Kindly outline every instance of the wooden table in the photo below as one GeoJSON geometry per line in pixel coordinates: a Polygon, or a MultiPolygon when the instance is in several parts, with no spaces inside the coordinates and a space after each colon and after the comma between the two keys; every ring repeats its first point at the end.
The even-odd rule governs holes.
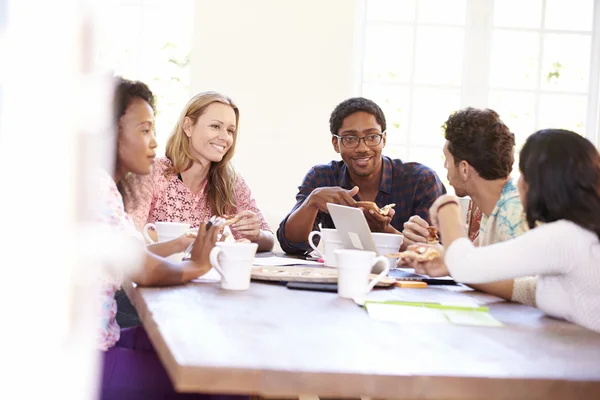
{"type": "MultiPolygon", "coordinates": [[[[600,399],[600,335],[572,324],[546,317],[537,309],[516,304],[502,303],[490,305],[492,314],[507,325],[503,328],[491,328],[430,324],[398,324],[370,320],[365,310],[333,293],[296,291],[274,284],[254,283],[248,292],[223,291],[217,284],[193,283],[185,286],[168,288],[131,288],[128,292],[161,359],[178,391],[257,394],[270,397],[296,397],[303,394],[314,394],[324,397],[361,397],[409,399],[600,399]]],[[[421,289],[425,299],[432,289],[421,289]]]]}

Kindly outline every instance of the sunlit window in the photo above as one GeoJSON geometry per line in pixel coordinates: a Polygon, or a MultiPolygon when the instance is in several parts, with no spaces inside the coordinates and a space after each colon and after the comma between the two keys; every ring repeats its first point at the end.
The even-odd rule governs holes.
{"type": "Polygon", "coordinates": [[[140,80],[148,84],[157,97],[156,135],[159,146],[157,152],[162,155],[166,140],[189,96],[190,62],[191,41],[193,36],[193,20],[194,0],[184,0],[162,1],[158,0],[111,0],[103,8],[104,16],[98,37],[99,43],[96,60],[98,66],[129,79],[140,80]]]}
{"type": "Polygon", "coordinates": [[[597,126],[587,127],[588,110],[598,96],[598,88],[590,87],[590,73],[598,75],[600,71],[591,71],[594,0],[512,0],[468,2],[464,0],[367,0],[362,71],[362,95],[372,99],[382,106],[388,120],[388,144],[384,152],[388,155],[410,161],[417,161],[434,168],[443,179],[446,175],[441,150],[444,141],[441,126],[452,111],[468,106],[494,108],[516,135],[518,149],[530,133],[538,129],[551,127],[571,129],[592,139],[597,126]]]}

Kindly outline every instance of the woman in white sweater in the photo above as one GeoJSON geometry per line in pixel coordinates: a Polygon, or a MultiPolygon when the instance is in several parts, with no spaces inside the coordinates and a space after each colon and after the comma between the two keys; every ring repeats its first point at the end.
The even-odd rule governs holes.
{"type": "Polygon", "coordinates": [[[461,209],[456,197],[445,195],[438,198],[431,208],[430,215],[433,224],[439,229],[445,250],[445,267],[440,263],[421,266],[421,272],[436,276],[450,274],[458,281],[466,283],[485,283],[527,276],[538,275],[535,284],[525,288],[509,287],[504,296],[510,300],[513,290],[528,290],[526,303],[534,305],[551,316],[565,319],[600,333],[600,153],[588,140],[573,132],[564,130],[549,129],[538,131],[528,138],[521,152],[519,165],[521,174],[518,184],[521,200],[524,207],[530,231],[512,240],[484,247],[474,247],[465,234],[461,219],[461,209]]]}

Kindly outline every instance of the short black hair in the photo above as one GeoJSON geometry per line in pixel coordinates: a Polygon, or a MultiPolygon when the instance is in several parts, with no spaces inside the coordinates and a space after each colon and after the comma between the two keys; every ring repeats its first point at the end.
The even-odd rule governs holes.
{"type": "Polygon", "coordinates": [[[443,126],[445,133],[445,138],[448,142],[448,150],[454,158],[456,164],[463,160],[468,162],[479,174],[484,180],[493,180],[507,178],[513,169],[515,140],[514,135],[502,121],[496,111],[489,109],[477,109],[469,107],[451,114],[443,126]]]}
{"type": "Polygon", "coordinates": [[[154,112],[156,112],[155,105],[155,96],[146,84],[142,82],[128,80],[121,77],[116,77],[114,97],[114,117],[117,124],[125,113],[128,107],[134,98],[140,98],[148,103],[152,108],[154,112]]]}
{"type": "Polygon", "coordinates": [[[386,121],[385,116],[381,108],[373,101],[362,97],[355,97],[346,100],[337,105],[330,117],[329,121],[331,134],[333,135],[337,134],[343,123],[343,120],[350,115],[359,112],[365,112],[375,116],[377,123],[382,127],[382,132],[386,130],[386,121]]]}
{"type": "Polygon", "coordinates": [[[529,227],[534,228],[537,222],[547,223],[565,219],[593,232],[600,238],[600,154],[591,142],[574,132],[561,129],[545,129],[536,132],[528,138],[520,153],[519,167],[527,187],[526,203],[524,207],[529,227]]]}

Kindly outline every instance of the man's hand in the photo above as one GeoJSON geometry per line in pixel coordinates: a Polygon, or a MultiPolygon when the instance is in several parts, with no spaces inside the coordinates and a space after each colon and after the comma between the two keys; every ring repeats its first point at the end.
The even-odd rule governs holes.
{"type": "Polygon", "coordinates": [[[370,229],[372,232],[376,232],[391,233],[390,230],[391,227],[390,224],[395,212],[394,208],[390,210],[387,216],[382,215],[378,213],[373,210],[368,210],[362,209],[370,229]]]}
{"type": "Polygon", "coordinates": [[[430,232],[426,229],[430,226],[426,221],[419,216],[414,214],[408,221],[404,223],[404,228],[403,232],[404,238],[404,242],[407,246],[415,244],[423,243],[427,243],[427,238],[430,232]]]}
{"type": "Polygon", "coordinates": [[[312,207],[324,212],[329,213],[326,204],[329,203],[337,204],[347,206],[356,207],[356,201],[352,198],[358,193],[359,189],[356,185],[352,190],[347,190],[340,187],[323,187],[314,189],[308,197],[305,204],[308,206],[312,207]]]}

